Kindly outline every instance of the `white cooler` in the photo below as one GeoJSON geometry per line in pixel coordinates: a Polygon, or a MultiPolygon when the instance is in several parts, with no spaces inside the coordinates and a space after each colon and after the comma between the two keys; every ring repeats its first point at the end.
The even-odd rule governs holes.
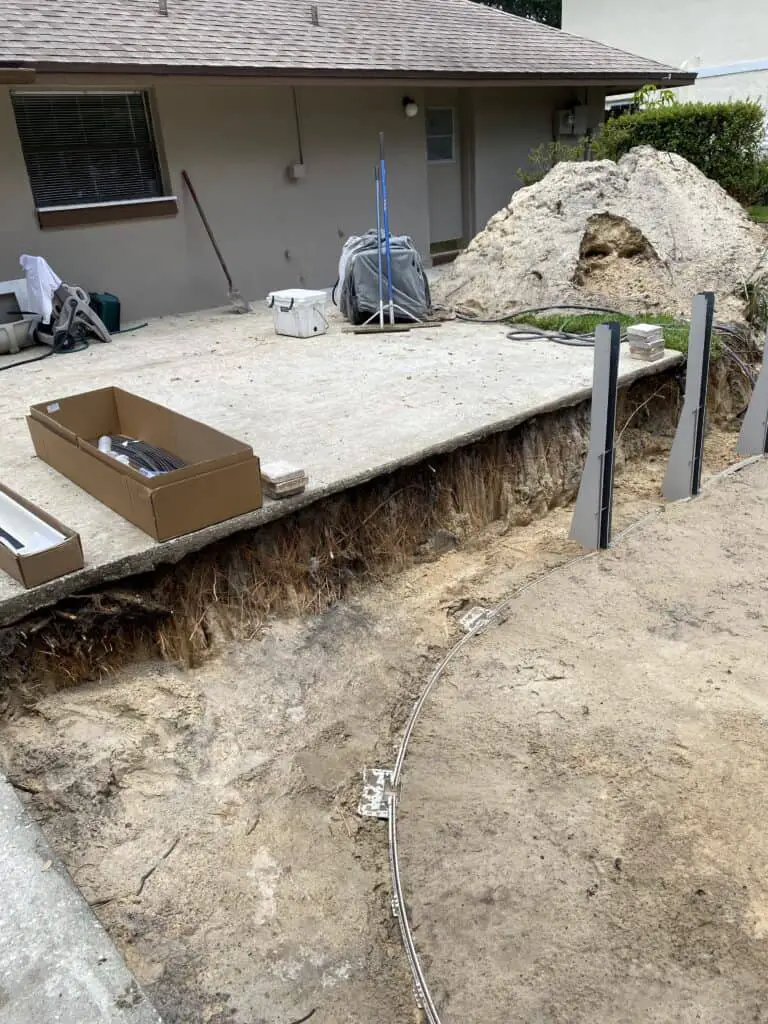
{"type": "Polygon", "coordinates": [[[327,331],[328,323],[324,315],[328,296],[325,291],[298,289],[289,289],[269,293],[266,304],[273,310],[274,327],[277,334],[303,338],[323,334],[327,331]]]}

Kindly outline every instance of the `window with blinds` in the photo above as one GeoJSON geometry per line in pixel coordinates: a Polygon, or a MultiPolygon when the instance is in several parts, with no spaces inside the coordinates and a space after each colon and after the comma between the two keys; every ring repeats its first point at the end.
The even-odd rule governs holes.
{"type": "Polygon", "coordinates": [[[454,113],[452,108],[426,108],[426,125],[427,159],[429,163],[444,163],[453,162],[455,158],[455,136],[454,113]]]}
{"type": "Polygon", "coordinates": [[[59,206],[81,205],[155,198],[163,195],[162,181],[153,135],[146,94],[141,92],[119,93],[112,92],[54,93],[14,92],[12,99],[18,131],[36,206],[40,209],[59,206]]]}

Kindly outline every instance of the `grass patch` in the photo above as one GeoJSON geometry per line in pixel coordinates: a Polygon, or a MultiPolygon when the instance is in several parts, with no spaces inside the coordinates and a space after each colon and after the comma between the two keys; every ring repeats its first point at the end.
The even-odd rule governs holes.
{"type": "Polygon", "coordinates": [[[555,314],[529,314],[519,317],[511,317],[509,322],[529,324],[546,330],[563,331],[571,333],[593,334],[597,326],[608,321],[619,321],[624,331],[629,326],[639,323],[657,324],[663,327],[666,347],[686,354],[688,345],[689,323],[669,316],[659,316],[647,314],[635,316],[592,313],[582,314],[568,312],[555,314]]]}
{"type": "Polygon", "coordinates": [[[756,205],[748,208],[748,213],[753,220],[758,223],[768,223],[768,205],[756,205]]]}
{"type": "Polygon", "coordinates": [[[745,313],[747,321],[758,331],[762,334],[768,327],[768,273],[758,278],[754,278],[744,284],[744,293],[746,305],[745,313]]]}

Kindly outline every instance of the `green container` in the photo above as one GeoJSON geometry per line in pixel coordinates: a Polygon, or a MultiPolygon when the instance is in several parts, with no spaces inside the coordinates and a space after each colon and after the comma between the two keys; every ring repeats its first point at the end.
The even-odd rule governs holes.
{"type": "Polygon", "coordinates": [[[90,303],[95,312],[103,322],[110,334],[115,334],[120,332],[120,301],[118,297],[110,293],[90,293],[90,303]]]}

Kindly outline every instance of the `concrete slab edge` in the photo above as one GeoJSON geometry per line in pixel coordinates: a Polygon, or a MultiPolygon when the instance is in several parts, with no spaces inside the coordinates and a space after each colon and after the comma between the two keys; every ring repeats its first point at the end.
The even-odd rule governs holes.
{"type": "Polygon", "coordinates": [[[161,1019],[58,858],[50,849],[39,827],[33,822],[6,779],[0,776],[0,874],[3,879],[3,898],[0,902],[0,1024],[162,1024],[161,1019]]]}
{"type": "MultiPolygon", "coordinates": [[[[91,566],[7,599],[0,606],[0,627],[8,626],[67,597],[101,585],[154,570],[162,565],[171,565],[219,540],[266,525],[311,505],[404,467],[416,464],[434,456],[448,453],[517,427],[531,419],[580,404],[591,396],[591,386],[585,386],[555,400],[530,407],[520,413],[453,436],[442,442],[416,450],[404,457],[393,459],[321,487],[310,487],[299,496],[279,501],[269,501],[259,510],[148,548],[105,565],[91,566]]],[[[655,363],[640,363],[621,373],[618,387],[623,388],[645,377],[657,375],[683,362],[684,355],[671,351],[655,363]]]]}

